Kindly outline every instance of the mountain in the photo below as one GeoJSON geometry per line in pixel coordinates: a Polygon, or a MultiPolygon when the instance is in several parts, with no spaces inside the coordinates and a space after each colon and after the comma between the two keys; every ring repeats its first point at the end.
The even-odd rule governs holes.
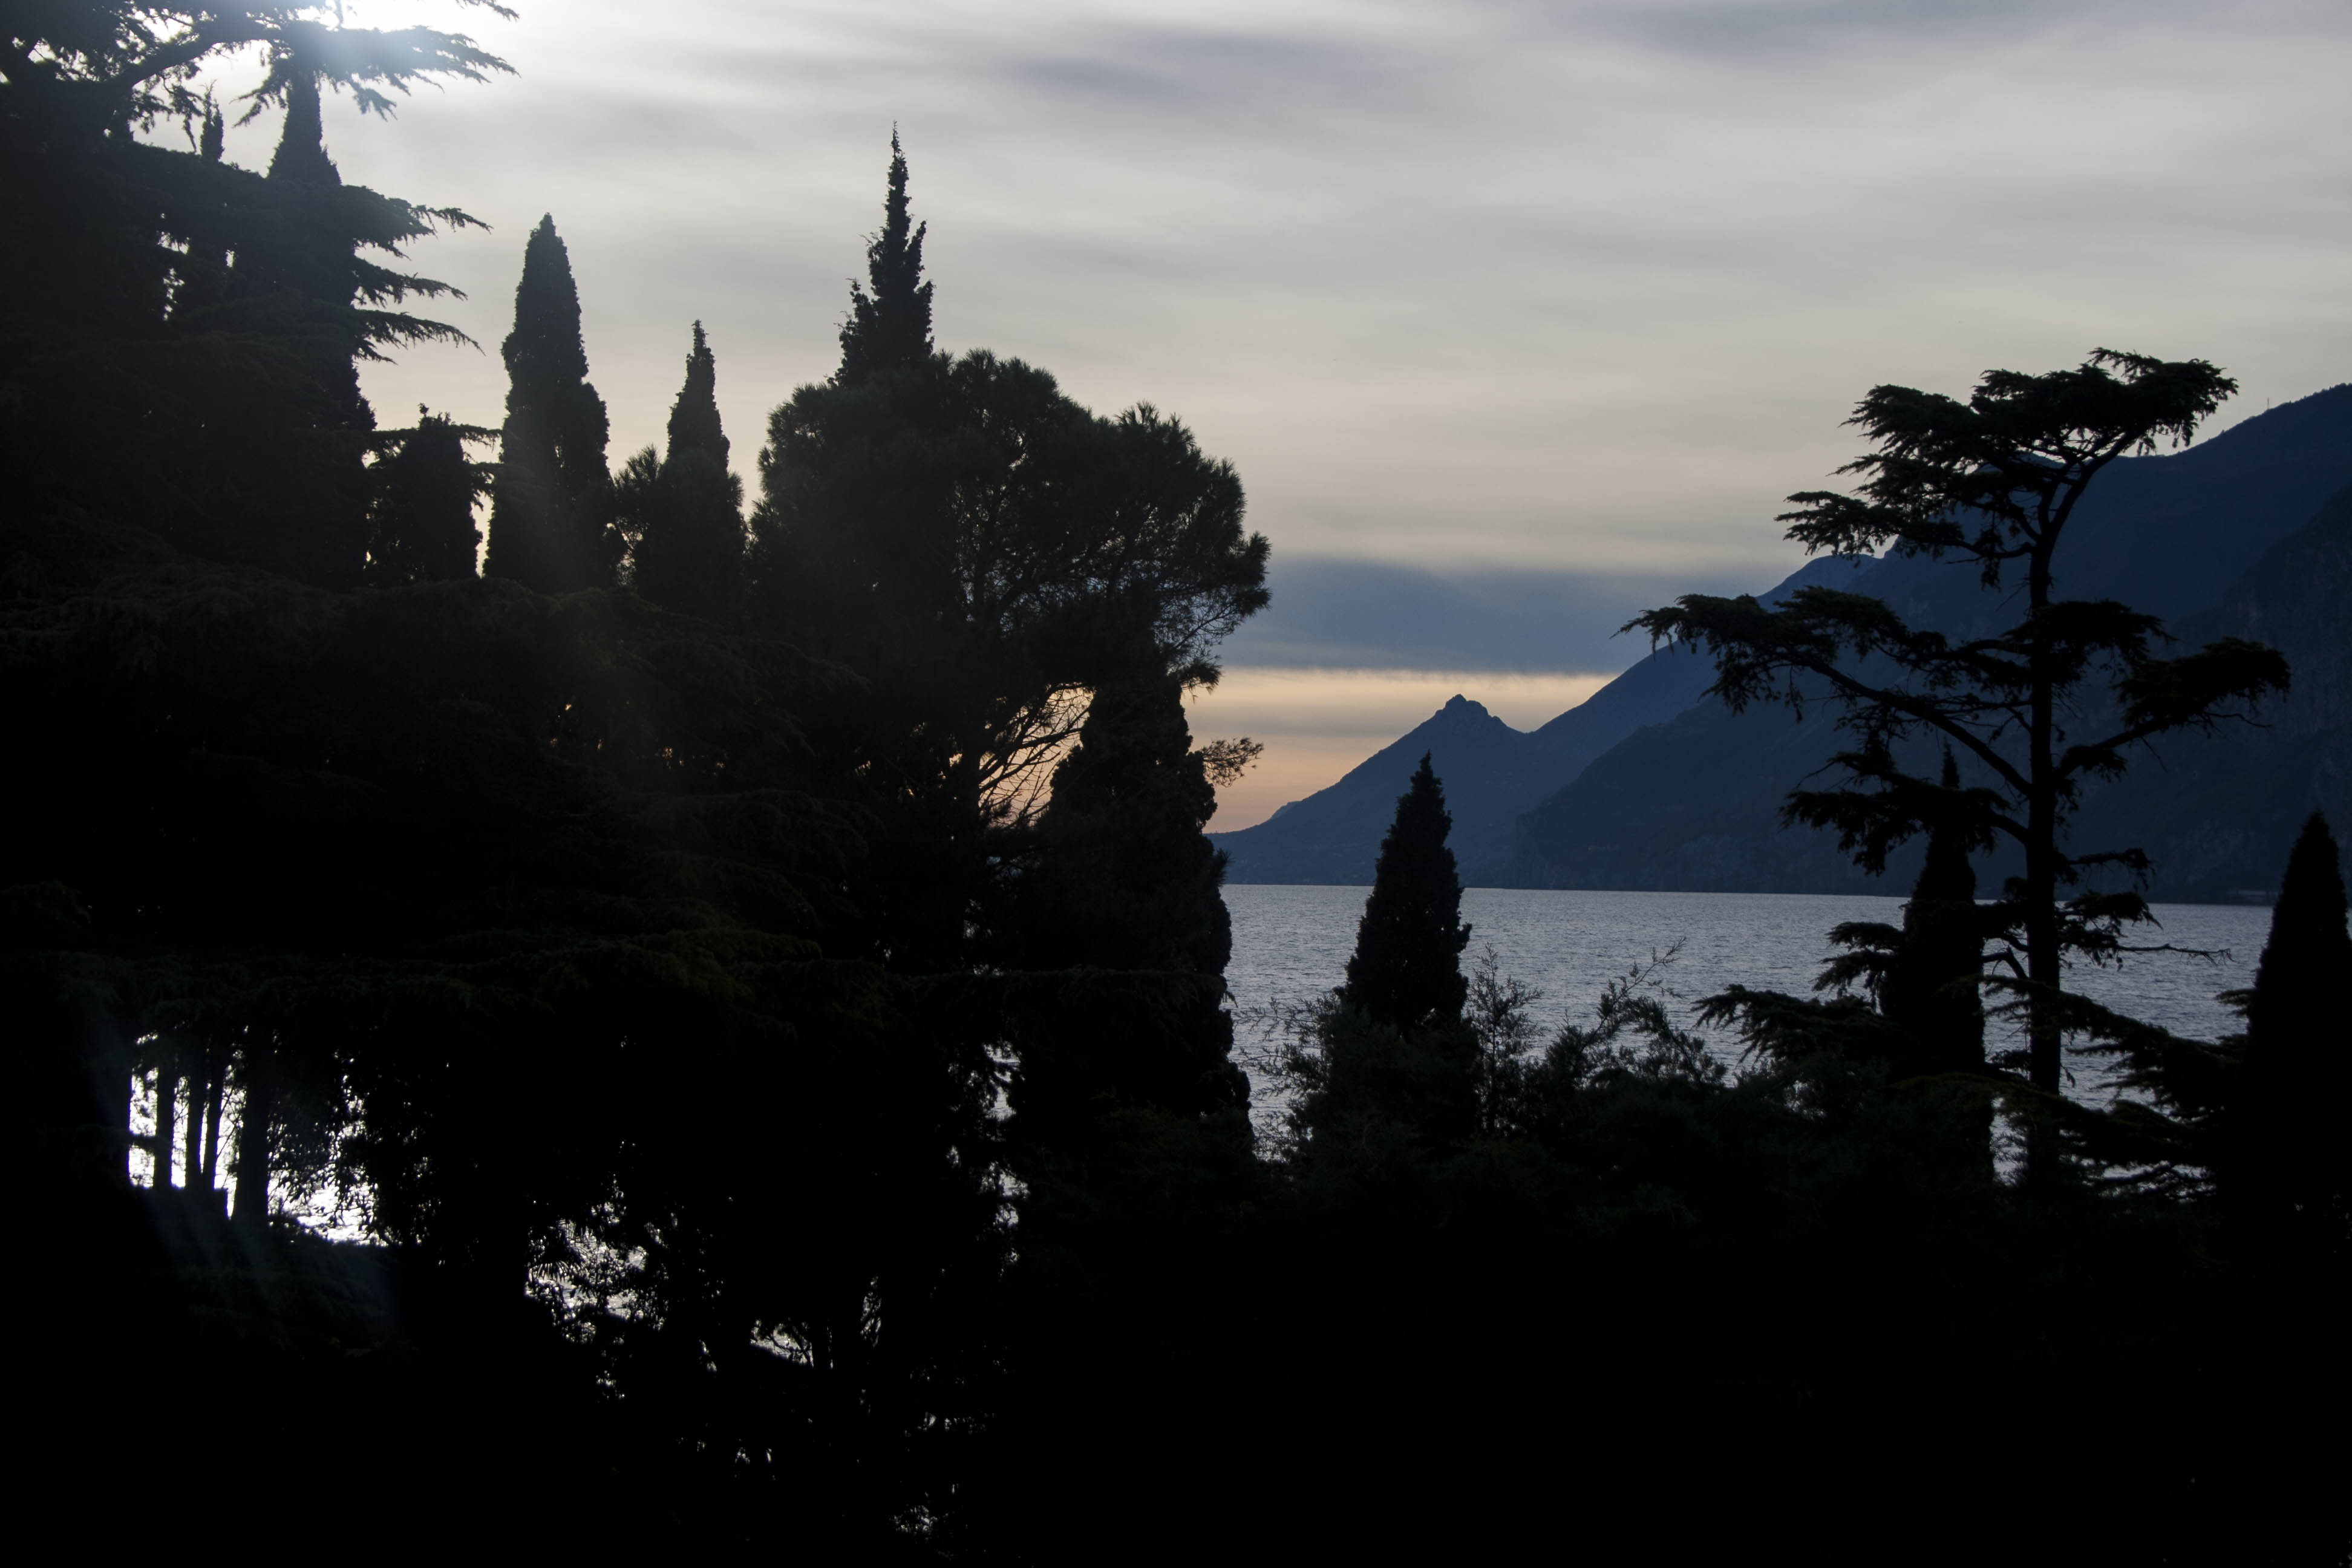
{"type": "MultiPolygon", "coordinates": [[[[2304,669],[2341,668],[2345,599],[2327,590],[2336,495],[2352,479],[2352,385],[2342,385],[2260,415],[2185,452],[2119,460],[2086,494],[2057,558],[2061,593],[2071,598],[2113,597],[2170,619],[2186,644],[2259,625],[2297,667],[2297,688],[2266,731],[2227,727],[2217,737],[2168,740],[2160,759],[2143,753],[2123,783],[2086,794],[2075,837],[2078,843],[2144,843],[2159,859],[2150,891],[2159,897],[2214,897],[2272,884],[2301,814],[2343,783],[2326,784],[2342,685],[2304,669]]],[[[1864,878],[1821,832],[1781,829],[1777,812],[1787,793],[1822,768],[1842,740],[1824,708],[1811,708],[1801,723],[1778,706],[1734,715],[1712,700],[1625,737],[1521,819],[1509,861],[1477,874],[1494,885],[1740,891],[1879,891],[1900,885],[1911,869],[1898,860],[1883,880],[1864,878]]],[[[1880,561],[1853,580],[1853,590],[1885,598],[1915,624],[1966,636],[2015,613],[2010,593],[1983,591],[1968,567],[1917,558],[1880,561]]]]}
{"type": "MultiPolygon", "coordinates": [[[[1512,851],[1516,819],[1573,778],[1591,761],[1643,725],[1662,722],[1691,706],[1713,678],[1709,661],[1686,650],[1660,650],[1643,658],[1581,704],[1530,732],[1512,729],[1475,701],[1458,694],[1428,720],[1322,791],[1285,805],[1263,824],[1210,837],[1231,858],[1226,879],[1239,883],[1369,884],[1379,847],[1407,782],[1424,752],[1444,782],[1454,824],[1450,841],[1465,870],[1504,862],[1512,851]]],[[[1762,595],[1774,603],[1801,585],[1853,581],[1870,565],[1819,559],[1762,595]]]]}
{"type": "Polygon", "coordinates": [[[2324,811],[2342,839],[2352,822],[2352,485],[2326,503],[2312,523],[2272,547],[2211,609],[2183,620],[2181,641],[2193,647],[2226,635],[2266,641],[2287,655],[2294,684],[2285,700],[2267,707],[2261,728],[2231,726],[2212,740],[2169,746],[2158,757],[2142,760],[2125,779],[2085,793],[2084,816],[2105,840],[2143,846],[2156,861],[2158,895],[2191,902],[2270,897],[2297,831],[2311,810],[2324,811]]]}

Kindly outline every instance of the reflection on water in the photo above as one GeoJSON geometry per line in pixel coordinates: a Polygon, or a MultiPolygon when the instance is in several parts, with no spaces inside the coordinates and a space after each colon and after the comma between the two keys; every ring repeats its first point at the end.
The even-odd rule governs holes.
{"type": "MultiPolygon", "coordinates": [[[[1463,915],[1474,927],[1465,963],[1491,945],[1503,971],[1543,991],[1535,1012],[1547,1035],[1567,1019],[1586,1017],[1609,980],[1675,951],[1659,973],[1686,1021],[1697,1000],[1735,983],[1808,995],[1830,949],[1826,932],[1844,921],[1899,922],[1903,900],[1893,897],[1538,890],[1471,889],[1463,895],[1463,915]]],[[[2139,940],[2223,952],[2211,961],[2174,953],[2128,955],[2120,968],[2076,968],[2068,985],[2105,1005],[2189,1037],[2211,1039],[2236,1028],[2235,1015],[2215,999],[2216,992],[2249,985],[2270,923],[2268,908],[2165,904],[2155,910],[2162,928],[2139,940]]],[[[1234,949],[1226,977],[1247,1041],[1253,1016],[1273,1003],[1302,1001],[1341,982],[1368,888],[1238,884],[1224,889],[1234,925],[1234,949]]],[[[2093,1063],[2075,1062],[2076,1094],[2096,1091],[2093,1063]]],[[[2005,1048],[2004,1025],[1996,1019],[1989,1032],[1991,1048],[2005,1048]]],[[[1713,1040],[1727,1061],[1737,1058],[1736,1042],[1713,1040]]],[[[1261,1111],[1274,1107],[1261,1088],[1261,1111]]]]}

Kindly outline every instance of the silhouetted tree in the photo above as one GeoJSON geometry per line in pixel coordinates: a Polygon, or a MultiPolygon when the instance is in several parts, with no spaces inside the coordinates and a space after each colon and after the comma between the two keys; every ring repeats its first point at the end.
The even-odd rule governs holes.
{"type": "Polygon", "coordinates": [[[684,384],[669,416],[667,458],[657,462],[651,447],[630,458],[615,484],[615,505],[622,532],[629,542],[633,586],[650,602],[718,621],[731,621],[742,607],[744,530],[741,481],[725,468],[729,448],[715,399],[715,362],[699,322],[695,323],[684,384]]]}
{"type": "Polygon", "coordinates": [[[320,70],[298,53],[278,62],[266,97],[285,105],[284,125],[267,175],[243,213],[201,203],[189,226],[186,298],[173,301],[172,324],[198,342],[228,331],[247,341],[236,346],[216,341],[196,410],[202,431],[190,492],[201,511],[179,534],[195,548],[340,586],[358,580],[370,536],[368,454],[375,418],[359,386],[358,362],[383,356],[379,344],[463,339],[454,329],[375,308],[410,295],[453,292],[443,286],[362,260],[363,247],[391,250],[444,220],[463,226],[464,214],[429,214],[344,184],[322,139],[320,70]],[[224,240],[234,238],[236,257],[224,279],[215,274],[224,240]]]}
{"type": "Polygon", "coordinates": [[[1149,656],[1097,689],[1076,745],[1055,769],[1051,799],[1036,827],[1032,869],[1021,889],[1013,955],[1026,967],[1148,972],[1166,978],[1122,1008],[1109,995],[1029,1033],[1012,1097],[1017,1138],[1066,1145],[1085,1141],[1099,1118],[1116,1110],[1150,1110],[1188,1116],[1247,1106],[1248,1080],[1230,1058],[1234,1026],[1223,1005],[1232,922],[1220,892],[1225,861],[1202,833],[1216,806],[1212,772],[1229,779],[1253,751],[1245,742],[1194,750],[1183,710],[1184,673],[1165,671],[1149,656]]]}
{"type": "Polygon", "coordinates": [[[674,461],[686,452],[698,451],[709,456],[722,470],[727,467],[730,446],[724,433],[715,395],[715,358],[709,346],[701,321],[692,324],[692,344],[687,360],[685,379],[667,421],[667,458],[674,461]]]}
{"type": "Polygon", "coordinates": [[[2118,922],[2144,916],[2145,902],[2130,892],[2060,897],[2090,867],[2146,868],[2140,850],[2072,851],[2063,832],[2083,778],[2120,774],[2133,745],[2185,728],[2207,728],[2286,688],[2286,665],[2273,650],[2231,638],[2175,659],[2155,657],[2161,623],[2117,603],[2056,599],[2054,555],[2080,497],[2113,460],[2168,437],[2183,444],[2236,384],[2203,361],[2171,363],[2102,350],[2078,369],[2039,375],[1988,372],[1968,403],[1891,384],[1873,389],[1853,416],[1877,446],[1847,467],[1867,476],[1860,497],[1822,491],[1794,495],[1789,535],[1811,550],[1856,555],[1890,544],[1898,554],[1958,555],[1977,563],[1989,590],[2013,563],[2023,570],[2024,617],[1995,635],[1958,642],[1908,626],[1881,600],[1818,587],[1801,589],[1777,611],[1753,600],[1692,595],[1634,619],[1657,640],[1704,644],[1717,658],[1713,692],[1737,710],[1766,699],[1799,705],[1825,691],[1861,743],[1836,759],[1861,788],[1791,794],[1787,817],[1835,828],[1862,866],[1882,871],[1888,848],[1932,823],[1941,795],[1899,764],[1895,747],[1923,731],[1967,752],[1991,775],[2000,808],[1985,810],[1980,825],[2017,843],[2025,870],[2006,892],[2005,923],[2032,985],[2029,1065],[2033,1086],[2053,1098],[2060,1091],[2062,1032],[2054,1006],[2065,951],[2113,952],[2118,922]],[[2081,685],[2104,676],[2113,727],[2077,741],[2064,728],[2081,685]]]}
{"type": "Polygon", "coordinates": [[[1979,824],[1983,800],[1962,790],[1957,761],[1946,749],[1938,805],[1923,806],[1937,812],[1923,864],[1897,927],[1877,922],[1846,922],[1831,931],[1832,942],[1853,950],[1832,961],[1824,972],[1822,985],[1843,988],[1861,981],[1874,994],[1881,1013],[1891,1026],[1897,1070],[1906,1075],[1977,1071],[1985,1067],[1981,982],[1986,917],[1975,901],[1976,878],[1970,856],[1984,846],[1988,831],[1979,824]]]}
{"type": "Polygon", "coordinates": [[[841,331],[843,360],[835,379],[843,386],[860,382],[879,372],[923,364],[931,356],[932,283],[922,279],[922,247],[928,225],[911,225],[908,192],[908,169],[894,127],[883,228],[871,237],[867,249],[869,288],[852,281],[851,314],[841,331]]]}
{"type": "Polygon", "coordinates": [[[1458,1021],[1469,985],[1459,965],[1471,929],[1458,918],[1461,891],[1454,856],[1446,844],[1452,818],[1426,753],[1398,802],[1395,817],[1383,840],[1341,997],[1343,1005],[1374,1022],[1410,1031],[1458,1021]]]}
{"type": "Polygon", "coordinates": [[[874,290],[848,336],[843,374],[799,390],[770,416],[748,564],[755,621],[768,632],[851,668],[868,684],[856,720],[872,751],[868,771],[898,818],[875,874],[895,885],[892,934],[874,941],[919,970],[949,964],[985,926],[1002,859],[987,841],[993,826],[1025,818],[1085,706],[1085,695],[1143,625],[1169,670],[1190,665],[1265,601],[1265,542],[1243,529],[1244,492],[1230,466],[1205,457],[1188,430],[1146,405],[1106,420],[1076,405],[1038,368],[977,351],[954,361],[926,350],[884,365],[868,351],[910,311],[922,317],[905,344],[927,335],[929,300],[904,211],[902,167],[890,206],[900,217],[876,243],[874,290]]]}
{"type": "Polygon", "coordinates": [[[458,425],[419,405],[419,423],[411,430],[384,433],[394,444],[373,468],[373,537],[369,552],[371,578],[379,582],[450,581],[475,578],[481,533],[475,521],[476,503],[490,486],[489,467],[467,458],[467,442],[491,438],[493,432],[458,425]]]}
{"type": "Polygon", "coordinates": [[[622,543],[612,525],[611,482],[605,461],[609,427],[605,406],[591,384],[581,331],[579,299],[566,248],[550,216],[544,216],[528,241],[516,300],[515,326],[501,347],[510,378],[485,574],[513,578],[543,594],[610,584],[622,543]]]}
{"type": "Polygon", "coordinates": [[[1399,803],[1382,845],[1345,984],[1309,1009],[1287,1062],[1301,1094],[1292,1113],[1311,1161],[1327,1163],[1326,1152],[1376,1146],[1388,1137],[1444,1149],[1474,1135],[1482,1122],[1481,1092],[1497,1086],[1478,1027],[1462,1016],[1470,987],[1459,962],[1471,931],[1459,918],[1460,886],[1454,855],[1445,843],[1452,824],[1439,783],[1425,754],[1399,803]]]}
{"type": "Polygon", "coordinates": [[[0,420],[0,458],[19,518],[95,514],[133,518],[191,553],[256,563],[327,584],[355,580],[366,542],[362,464],[368,426],[349,363],[394,344],[463,335],[389,307],[449,289],[361,258],[363,250],[395,258],[409,239],[474,220],[340,184],[320,140],[316,103],[322,85],[352,93],[362,111],[383,112],[418,79],[452,75],[474,80],[509,68],[463,37],[424,27],[383,31],[340,26],[331,6],[193,6],[93,0],[12,15],[0,115],[0,179],[11,195],[10,239],[0,247],[0,355],[15,390],[0,420]],[[287,105],[289,119],[269,178],[226,163],[218,108],[189,88],[224,53],[257,46],[269,68],[252,106],[287,105]],[[196,149],[180,153],[132,134],[160,120],[179,120],[196,149]]]}
{"type": "Polygon", "coordinates": [[[2237,1089],[2230,1108],[2222,1193],[2257,1226],[2286,1226],[2324,1246],[2344,1246],[2352,1237],[2352,1137],[2344,1123],[2346,1096],[2352,1091],[2352,1011],[2344,1004],[2346,977],[2352,974],[2352,936],[2347,929],[2347,899],[2337,845],[2322,816],[2312,815],[2292,850],[2253,985],[2244,997],[2246,1021],[2237,1089]]]}
{"type": "MultiPolygon", "coordinates": [[[[1902,937],[1881,993],[1882,1009],[1916,1053],[1914,1070],[1929,1073],[1977,1070],[1984,1066],[1983,1008],[1978,987],[1981,975],[1983,941],[1976,899],[1976,879],[1966,830],[1955,825],[1942,823],[1931,831],[1923,867],[1904,910],[1902,937]]],[[[1957,794],[1958,778],[1956,762],[1947,753],[1942,788],[1957,794]]]]}

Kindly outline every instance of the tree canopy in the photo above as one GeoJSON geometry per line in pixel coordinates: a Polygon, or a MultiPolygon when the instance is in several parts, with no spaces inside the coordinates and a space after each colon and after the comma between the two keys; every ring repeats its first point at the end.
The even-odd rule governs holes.
{"type": "Polygon", "coordinates": [[[2015,841],[2026,869],[2004,896],[2009,926],[2036,997],[2029,1072],[2046,1095],[2060,1091],[2062,1037],[2045,997],[2061,988],[2063,952],[2113,952],[2119,925],[2144,916],[2145,904],[2133,890],[2099,889],[2061,900],[2095,868],[2144,870],[2145,853],[2132,847],[2076,849],[2064,831],[2084,780],[2121,774],[2134,748],[2172,731],[2245,718],[2288,684],[2285,662],[2273,650],[2232,637],[2168,658],[2159,621],[2116,602],[2057,598],[2054,554],[2080,496],[2118,456],[2189,437],[2236,384],[2201,360],[2174,363],[2101,350],[2076,369],[2034,375],[1990,371],[1967,402],[1895,385],[1874,388],[1853,416],[1875,447],[1843,470],[1865,476],[1859,496],[1821,491],[1793,495],[1788,536],[1811,550],[1853,554],[1878,548],[1966,560],[1990,592],[2014,565],[2024,591],[2021,618],[1988,635],[1958,637],[1906,625],[1884,601],[1816,586],[1801,589],[1776,611],[1752,600],[1692,595],[1630,622],[1660,641],[1700,644],[1717,659],[1713,692],[1737,710],[1757,701],[1830,700],[1857,743],[1837,759],[1854,784],[1790,795],[1789,819],[1834,828],[1863,866],[1882,869],[1888,849],[1941,818],[2015,841]],[[1906,768],[1903,744],[1922,734],[1949,743],[1988,784],[1949,792],[1906,768]]]}

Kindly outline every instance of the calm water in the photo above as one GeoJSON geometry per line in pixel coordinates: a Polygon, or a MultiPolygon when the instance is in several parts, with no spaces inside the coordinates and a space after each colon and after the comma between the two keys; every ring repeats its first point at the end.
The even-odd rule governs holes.
{"type": "MultiPolygon", "coordinates": [[[[1535,1010],[1547,1034],[1566,1019],[1585,1019],[1608,981],[1680,947],[1658,975],[1686,1020],[1696,1001],[1733,983],[1805,994],[1831,950],[1825,933],[1850,920],[1899,923],[1902,900],[1893,897],[1474,889],[1463,893],[1463,915],[1474,927],[1465,963],[1492,946],[1503,970],[1543,992],[1535,1010]]],[[[2128,956],[2120,969],[2077,969],[2069,985],[2106,1005],[2188,1037],[2212,1039],[2235,1028],[2235,1015],[2214,999],[2217,992],[2248,985],[2268,930],[2270,910],[2257,907],[2165,905],[2156,907],[2162,931],[2143,939],[2227,952],[2215,962],[2167,953],[2128,956]]],[[[1368,890],[1362,887],[1237,885],[1223,890],[1234,925],[1234,951],[1226,976],[1249,1041],[1252,1016],[1274,1002],[1303,1001],[1340,983],[1368,890]]],[[[2077,1094],[2097,1092],[2093,1064],[2076,1063],[2077,1094]]],[[[1737,1043],[1709,1036],[1727,1062],[1737,1058],[1737,1043]]],[[[1262,1091],[1262,1112],[1275,1107],[1262,1091]]]]}

